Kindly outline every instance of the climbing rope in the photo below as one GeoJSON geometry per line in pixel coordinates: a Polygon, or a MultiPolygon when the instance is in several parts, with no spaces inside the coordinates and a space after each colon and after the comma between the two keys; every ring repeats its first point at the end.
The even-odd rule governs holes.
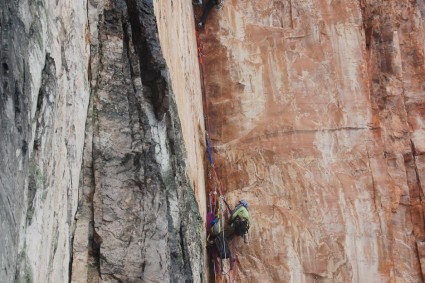
{"type": "MultiPolygon", "coordinates": [[[[196,31],[196,37],[198,49],[198,57],[201,68],[201,77],[202,75],[201,85],[203,100],[204,115],[206,130],[206,148],[209,164],[208,168],[209,192],[208,196],[209,200],[209,203],[207,219],[209,224],[214,215],[219,217],[219,221],[221,221],[221,233],[216,237],[222,237],[223,244],[226,242],[224,228],[225,221],[224,208],[223,208],[225,204],[230,213],[231,210],[225,199],[223,192],[223,185],[220,177],[218,174],[213,155],[212,146],[209,133],[210,133],[210,125],[208,117],[208,101],[206,83],[206,69],[204,57],[205,55],[202,34],[196,31]]],[[[231,243],[232,248],[229,257],[230,266],[226,273],[223,269],[223,259],[220,266],[217,253],[218,252],[212,251],[214,271],[214,276],[215,282],[219,282],[221,276],[226,276],[229,282],[235,282],[237,275],[237,269],[235,265],[237,261],[235,239],[233,239],[231,243]]],[[[223,245],[223,249],[224,258],[227,258],[225,245],[223,245]]],[[[211,228],[208,225],[207,228],[211,228]]]]}

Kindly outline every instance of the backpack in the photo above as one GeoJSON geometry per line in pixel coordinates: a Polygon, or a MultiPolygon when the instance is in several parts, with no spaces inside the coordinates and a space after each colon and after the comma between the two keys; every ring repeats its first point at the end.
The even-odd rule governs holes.
{"type": "Polygon", "coordinates": [[[248,232],[249,228],[249,224],[247,219],[239,218],[241,217],[236,217],[233,223],[235,230],[235,234],[239,236],[243,236],[248,232]]]}
{"type": "Polygon", "coordinates": [[[211,223],[212,225],[209,231],[212,236],[216,236],[220,234],[222,231],[222,227],[221,223],[220,218],[216,217],[211,223]]]}
{"type": "Polygon", "coordinates": [[[215,238],[215,244],[218,255],[221,259],[225,259],[230,258],[230,249],[227,240],[223,237],[219,236],[215,238]]]}

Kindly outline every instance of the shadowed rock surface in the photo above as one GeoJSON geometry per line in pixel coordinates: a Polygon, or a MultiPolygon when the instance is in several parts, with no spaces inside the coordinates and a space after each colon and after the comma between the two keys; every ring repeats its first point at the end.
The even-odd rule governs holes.
{"type": "MultiPolygon", "coordinates": [[[[1,118],[0,157],[1,163],[0,214],[1,218],[0,251],[0,282],[164,282],[200,282],[203,277],[202,221],[192,186],[203,187],[203,169],[196,172],[185,165],[188,155],[185,142],[195,139],[192,149],[202,152],[199,136],[205,136],[201,127],[193,136],[183,135],[175,99],[183,92],[173,93],[169,75],[158,37],[158,29],[152,1],[81,1],[70,4],[63,1],[0,1],[1,22],[1,81],[0,112],[1,118]]],[[[192,115],[190,107],[185,115],[192,115]]],[[[195,51],[191,61],[196,62],[195,51]]]]}
{"type": "Polygon", "coordinates": [[[83,188],[86,193],[81,200],[83,204],[77,225],[81,220],[88,232],[75,235],[84,242],[87,234],[92,258],[84,258],[86,249],[77,250],[74,254],[74,267],[73,282],[173,282],[199,281],[203,278],[201,231],[202,224],[193,191],[186,176],[181,128],[165,62],[161,53],[152,1],[116,1],[105,5],[99,23],[98,67],[96,72],[92,74],[96,79],[90,111],[92,127],[87,128],[85,171],[87,175],[83,177],[83,188]],[[100,278],[96,279],[93,270],[100,273],[100,278]],[[87,217],[94,217],[90,222],[87,217]],[[84,205],[92,206],[85,209],[84,205]]]}

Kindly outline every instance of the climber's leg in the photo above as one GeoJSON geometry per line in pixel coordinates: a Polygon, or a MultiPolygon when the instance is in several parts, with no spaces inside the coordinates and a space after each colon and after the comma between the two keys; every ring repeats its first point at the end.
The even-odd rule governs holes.
{"type": "Polygon", "coordinates": [[[206,4],[203,11],[200,22],[198,23],[198,27],[201,28],[205,25],[208,15],[212,8],[217,4],[216,0],[209,0],[206,4]]]}

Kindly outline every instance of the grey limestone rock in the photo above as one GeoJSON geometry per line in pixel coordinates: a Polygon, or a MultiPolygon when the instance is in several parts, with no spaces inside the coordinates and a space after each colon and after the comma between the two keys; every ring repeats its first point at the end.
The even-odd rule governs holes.
{"type": "Polygon", "coordinates": [[[98,33],[99,45],[94,48],[98,53],[97,71],[91,75],[96,81],[96,87],[92,90],[93,100],[91,111],[92,127],[87,126],[85,156],[88,165],[83,166],[84,177],[81,185],[84,191],[78,216],[77,227],[83,227],[74,235],[78,242],[78,250],[75,244],[73,270],[82,270],[72,275],[72,282],[201,282],[204,278],[202,262],[203,253],[201,241],[201,220],[193,192],[185,173],[183,140],[168,73],[157,35],[157,28],[152,1],[127,1],[117,0],[104,7],[99,18],[98,33]],[[85,245],[90,252],[90,256],[86,257],[85,245]]]}
{"type": "Polygon", "coordinates": [[[86,2],[81,0],[73,7],[57,1],[10,1],[0,0],[0,59],[1,63],[0,84],[0,230],[0,282],[57,282],[65,280],[69,277],[70,248],[72,240],[72,229],[78,193],[78,179],[82,156],[85,118],[89,98],[87,72],[89,54],[84,37],[86,30],[86,2]]]}
{"type": "Polygon", "coordinates": [[[0,269],[0,282],[201,282],[204,278],[202,262],[201,221],[196,201],[185,171],[185,152],[181,130],[166,64],[162,55],[152,0],[112,0],[67,1],[34,1],[0,0],[0,269]]]}

